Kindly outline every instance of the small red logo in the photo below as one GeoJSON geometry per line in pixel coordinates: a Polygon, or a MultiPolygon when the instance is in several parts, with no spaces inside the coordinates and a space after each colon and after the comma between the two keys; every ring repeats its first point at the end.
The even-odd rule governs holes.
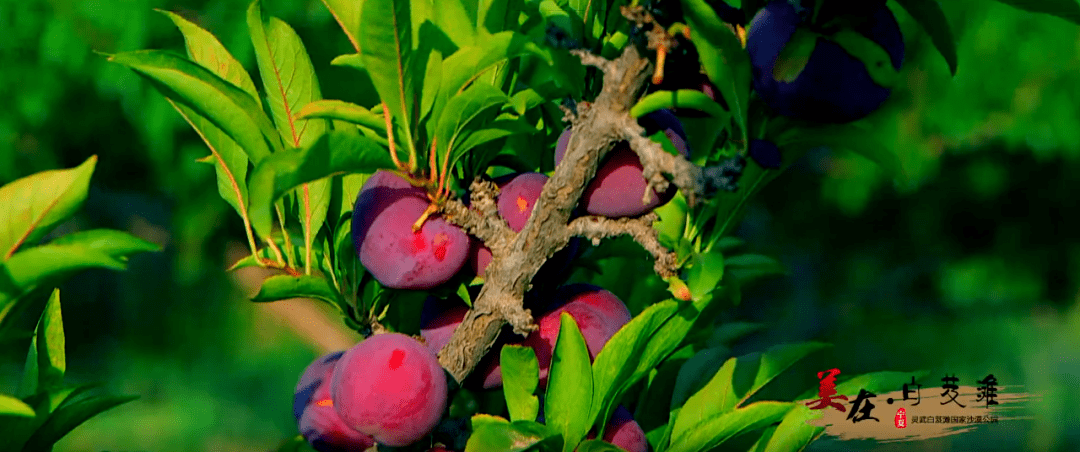
{"type": "Polygon", "coordinates": [[[897,428],[907,428],[907,421],[906,410],[903,408],[899,408],[896,414],[894,419],[894,423],[897,428]]]}

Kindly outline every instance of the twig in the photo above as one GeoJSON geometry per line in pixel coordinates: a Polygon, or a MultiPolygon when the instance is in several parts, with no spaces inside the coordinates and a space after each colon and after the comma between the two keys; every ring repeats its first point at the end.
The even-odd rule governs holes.
{"type": "Polygon", "coordinates": [[[650,213],[637,218],[622,218],[616,219],[594,216],[588,216],[575,219],[569,225],[571,235],[584,237],[592,240],[595,245],[602,239],[622,235],[628,235],[653,256],[655,261],[654,270],[662,277],[674,276],[678,268],[677,254],[666,249],[658,240],[658,232],[652,225],[659,217],[654,213],[650,213]]]}

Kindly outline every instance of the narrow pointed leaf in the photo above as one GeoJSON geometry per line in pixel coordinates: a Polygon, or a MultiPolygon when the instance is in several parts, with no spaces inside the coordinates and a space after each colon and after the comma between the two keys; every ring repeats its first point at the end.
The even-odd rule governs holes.
{"type": "Polygon", "coordinates": [[[0,417],[8,416],[29,417],[35,417],[35,412],[32,407],[31,407],[21,400],[12,396],[4,394],[0,394],[0,417]]]}
{"type": "Polygon", "coordinates": [[[781,419],[780,424],[772,428],[772,432],[762,436],[752,450],[756,452],[800,452],[824,433],[825,428],[808,423],[822,416],[820,411],[811,410],[806,405],[797,404],[781,419]]]}
{"type": "Polygon", "coordinates": [[[76,272],[90,268],[103,268],[122,270],[126,267],[126,259],[127,255],[145,251],[155,251],[159,249],[156,245],[142,240],[121,231],[111,231],[94,230],[69,234],[47,244],[27,249],[14,254],[7,262],[0,263],[0,325],[5,320],[14,300],[21,296],[47,284],[56,282],[76,272]]]}
{"type": "Polygon", "coordinates": [[[456,161],[461,154],[460,141],[466,132],[466,128],[473,122],[486,117],[493,119],[500,109],[509,102],[509,98],[500,90],[486,83],[477,82],[459,94],[453,96],[441,111],[435,131],[435,137],[439,147],[451,153],[451,162],[456,161]]]}
{"type": "Polygon", "coordinates": [[[171,52],[154,50],[145,50],[110,55],[109,60],[131,68],[147,80],[166,97],[177,103],[188,107],[198,114],[206,118],[243,148],[251,161],[257,163],[270,154],[271,150],[280,150],[283,146],[279,135],[259,104],[250,94],[203,67],[171,52]]]}
{"type": "MultiPolygon", "coordinates": [[[[732,379],[738,360],[737,358],[730,358],[717,370],[703,387],[686,400],[684,404],[680,407],[673,406],[671,437],[676,438],[682,435],[694,426],[708,418],[727,412],[734,408],[738,399],[733,390],[732,379]]],[[[677,385],[676,392],[680,391],[681,387],[677,385]]],[[[673,403],[677,400],[673,397],[673,403]]]]}
{"type": "Polygon", "coordinates": [[[336,131],[322,136],[308,147],[275,153],[255,168],[250,177],[250,213],[253,227],[264,237],[268,236],[272,225],[272,207],[275,201],[289,191],[303,184],[338,174],[359,173],[372,173],[379,169],[392,168],[393,164],[385,148],[369,138],[336,131]]]}
{"type": "Polygon", "coordinates": [[[276,275],[265,280],[262,285],[258,294],[251,300],[255,302],[269,302],[295,298],[306,298],[315,299],[326,302],[340,309],[344,303],[340,293],[332,285],[328,279],[316,276],[300,276],[276,275]]]}
{"type": "Polygon", "coordinates": [[[704,68],[711,82],[720,90],[723,97],[731,108],[731,113],[745,136],[747,124],[751,72],[749,68],[749,57],[734,34],[727,30],[713,9],[703,0],[681,0],[686,17],[686,22],[691,30],[691,40],[697,48],[704,68]]]}
{"type": "Polygon", "coordinates": [[[337,120],[361,126],[385,133],[385,123],[383,117],[359,105],[339,100],[324,99],[311,102],[304,106],[297,114],[297,119],[306,119],[319,118],[337,120]]]}
{"type": "Polygon", "coordinates": [[[768,401],[755,403],[718,416],[707,419],[691,427],[681,436],[672,436],[671,444],[666,452],[693,452],[711,450],[725,441],[743,433],[760,429],[780,420],[793,407],[793,403],[775,402],[768,401]]]}
{"type": "Polygon", "coordinates": [[[296,119],[294,115],[309,103],[321,99],[321,93],[312,63],[300,38],[288,24],[274,17],[264,16],[257,0],[248,9],[248,21],[256,56],[272,117],[285,143],[297,148],[309,145],[329,128],[325,119],[296,119]]]}
{"type": "Polygon", "coordinates": [[[175,13],[162,10],[156,10],[173,21],[185,38],[185,46],[190,59],[226,80],[241,88],[254,98],[257,102],[261,102],[255,86],[250,75],[243,66],[221,43],[213,34],[175,13]]]}
{"type": "Polygon", "coordinates": [[[956,42],[946,16],[937,0],[896,0],[901,5],[929,35],[931,41],[945,60],[949,67],[951,73],[955,76],[957,69],[957,57],[956,42]]]}
{"type": "Polygon", "coordinates": [[[687,108],[707,113],[715,118],[726,119],[730,116],[720,104],[701,91],[687,89],[674,91],[658,91],[647,95],[640,99],[631,109],[630,114],[635,118],[643,116],[656,110],[678,108],[687,108]]]}
{"type": "Polygon", "coordinates": [[[615,333],[597,355],[593,365],[593,377],[594,387],[590,418],[595,422],[600,415],[605,401],[614,400],[617,393],[622,390],[624,384],[635,372],[642,354],[653,335],[670,319],[677,313],[679,306],[674,300],[668,300],[650,306],[615,333]]]}
{"type": "Polygon", "coordinates": [[[246,221],[248,221],[247,207],[248,197],[246,179],[249,160],[243,149],[225,133],[208,120],[186,106],[175,103],[170,98],[169,102],[178,110],[181,115],[201,137],[212,154],[205,159],[215,166],[216,177],[219,195],[246,221]]]}
{"type": "Polygon", "coordinates": [[[65,341],[59,295],[59,289],[54,289],[39,319],[30,347],[24,372],[23,390],[30,394],[39,392],[48,391],[61,386],[66,368],[65,341]]]}
{"type": "MultiPolygon", "coordinates": [[[[295,114],[308,104],[321,98],[320,88],[312,63],[300,38],[289,25],[277,18],[265,16],[261,11],[260,2],[256,0],[248,9],[248,22],[263,82],[274,121],[285,143],[294,148],[308,147],[329,129],[328,121],[320,118],[306,119],[296,119],[295,114]]],[[[310,257],[315,235],[324,222],[330,197],[328,180],[317,180],[303,185],[297,193],[300,209],[300,219],[304,242],[306,268],[310,268],[310,257]]]]}
{"type": "Polygon", "coordinates": [[[7,260],[25,243],[36,243],[56,226],[67,219],[79,209],[86,199],[90,180],[97,162],[96,154],[77,167],[69,169],[44,171],[19,179],[0,187],[0,200],[3,200],[4,208],[0,209],[0,262],[7,260]]]}
{"type": "MultiPolygon", "coordinates": [[[[248,223],[246,177],[249,160],[243,149],[223,131],[207,119],[190,108],[169,100],[171,104],[202,138],[211,152],[207,162],[214,164],[220,196],[233,207],[244,221],[248,223]]],[[[251,77],[243,67],[212,34],[174,13],[159,10],[175,23],[184,36],[188,55],[192,60],[227,81],[232,83],[245,91],[261,106],[261,101],[251,77]]]]}
{"type": "Polygon", "coordinates": [[[361,47],[366,50],[360,55],[365,68],[379,68],[368,72],[381,100],[397,123],[404,135],[402,142],[407,143],[411,152],[415,145],[413,134],[415,123],[414,115],[418,107],[414,78],[419,75],[412,72],[413,64],[413,49],[410,5],[408,0],[365,0],[361,6],[363,16],[380,18],[365,23],[360,32],[361,47]]]}
{"type": "Polygon", "coordinates": [[[590,365],[590,355],[584,339],[573,317],[565,312],[560,315],[560,328],[550,364],[548,387],[544,401],[545,405],[544,409],[546,424],[561,434],[564,440],[564,452],[572,451],[574,446],[584,438],[591,426],[589,402],[593,399],[593,381],[590,365]]]}
{"type": "Polygon", "coordinates": [[[359,37],[361,25],[361,14],[364,0],[322,0],[322,2],[327,8],[335,19],[346,35],[349,41],[359,54],[361,51],[359,37]]]}
{"type": "Polygon", "coordinates": [[[48,419],[30,438],[26,443],[23,450],[48,450],[54,444],[75,428],[84,423],[91,418],[103,412],[128,402],[138,399],[138,396],[94,396],[63,405],[55,412],[50,415],[48,419]]]}

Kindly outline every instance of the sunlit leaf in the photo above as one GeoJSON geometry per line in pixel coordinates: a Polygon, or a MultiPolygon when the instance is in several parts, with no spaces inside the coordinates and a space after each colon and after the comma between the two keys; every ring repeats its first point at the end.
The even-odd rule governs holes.
{"type": "Polygon", "coordinates": [[[252,79],[241,63],[229,52],[213,34],[175,13],[162,10],[156,10],[173,21],[185,38],[185,46],[190,59],[226,80],[241,88],[254,98],[257,102],[261,102],[252,79]]]}
{"type": "Polygon", "coordinates": [[[268,237],[272,223],[272,204],[287,192],[305,183],[337,174],[360,173],[372,173],[379,169],[392,168],[393,164],[385,148],[368,138],[335,131],[322,136],[308,147],[275,153],[255,168],[250,177],[250,213],[253,225],[260,235],[268,237]]]}
{"type": "Polygon", "coordinates": [[[346,35],[352,45],[359,54],[362,50],[360,44],[359,37],[361,25],[361,15],[364,0],[321,0],[333,16],[346,35]]]}
{"type": "Polygon", "coordinates": [[[687,89],[674,91],[658,91],[647,95],[642,98],[632,107],[630,112],[631,116],[637,118],[660,109],[687,108],[704,112],[716,118],[726,119],[730,116],[720,104],[701,91],[687,89]]]}
{"type": "Polygon", "coordinates": [[[363,16],[380,18],[363,23],[360,33],[360,42],[364,52],[360,55],[364,67],[380,69],[368,71],[381,101],[396,120],[404,135],[403,140],[412,152],[415,146],[414,137],[415,115],[418,109],[415,79],[424,75],[413,73],[414,57],[412,38],[410,2],[406,0],[365,0],[361,6],[363,16]]]}
{"type": "Polygon", "coordinates": [[[258,293],[251,300],[255,302],[269,302],[295,298],[307,298],[320,300],[339,308],[343,306],[343,301],[340,293],[335,289],[327,278],[316,276],[302,276],[276,275],[264,280],[258,293]]]}
{"type": "Polygon", "coordinates": [[[21,400],[12,396],[4,394],[0,394],[0,417],[7,416],[30,417],[35,417],[35,412],[32,407],[31,407],[21,400]]]}
{"type": "Polygon", "coordinates": [[[97,162],[97,156],[92,156],[78,167],[69,169],[43,171],[22,178],[0,187],[0,200],[3,200],[4,208],[0,209],[0,262],[10,259],[23,244],[37,242],[55,227],[75,213],[82,205],[86,199],[90,180],[97,162]]]}
{"type": "Polygon", "coordinates": [[[363,107],[352,103],[339,100],[324,99],[311,102],[304,106],[295,116],[299,119],[319,118],[337,120],[365,127],[385,133],[385,123],[383,117],[374,113],[363,107]]]}
{"type": "Polygon", "coordinates": [[[703,0],[681,0],[686,17],[686,23],[691,29],[691,40],[698,50],[702,64],[709,79],[720,91],[722,96],[731,108],[731,113],[746,137],[751,72],[749,66],[749,58],[736,36],[726,29],[714,10],[703,0]]]}
{"type": "MultiPolygon", "coordinates": [[[[529,347],[514,345],[504,345],[500,353],[500,362],[503,378],[503,391],[511,420],[536,420],[539,408],[539,399],[535,394],[538,384],[539,368],[536,356],[533,350],[529,347]]],[[[465,290],[466,298],[469,291],[465,290]]]]}
{"type": "Polygon", "coordinates": [[[78,271],[93,268],[105,268],[119,270],[126,268],[126,257],[133,253],[159,250],[158,246],[121,231],[99,230],[92,230],[69,234],[49,243],[17,252],[7,261],[0,264],[0,325],[4,325],[7,316],[13,307],[13,301],[19,297],[36,289],[58,281],[78,271]]]}
{"type": "Polygon", "coordinates": [[[524,452],[554,434],[550,429],[543,425],[532,421],[517,421],[512,423],[500,417],[484,414],[478,414],[471,418],[472,433],[469,438],[464,452],[524,452]]]}
{"type": "Polygon", "coordinates": [[[54,443],[58,441],[71,431],[91,418],[103,412],[128,402],[138,399],[138,396],[93,396],[63,405],[49,416],[48,420],[34,433],[26,443],[23,450],[49,450],[54,443]]]}
{"type": "Polygon", "coordinates": [[[651,365],[643,360],[644,351],[648,348],[655,333],[663,327],[679,310],[680,305],[673,300],[668,300],[651,305],[616,332],[597,355],[593,365],[593,397],[590,416],[593,423],[598,422],[601,416],[607,417],[614,409],[616,396],[635,381],[634,377],[639,369],[651,365]]]}
{"type": "Polygon", "coordinates": [[[59,289],[54,289],[37,324],[27,357],[22,388],[26,393],[31,394],[41,391],[47,391],[61,386],[66,368],[65,341],[59,294],[59,289]]]}
{"type": "Polygon", "coordinates": [[[270,154],[271,149],[280,150],[283,146],[279,134],[256,100],[244,90],[225,80],[201,66],[171,52],[154,50],[143,50],[110,55],[109,60],[129,67],[145,78],[166,97],[175,102],[190,108],[195,112],[209,120],[243,148],[251,161],[257,163],[270,154]]]}
{"type": "Polygon", "coordinates": [[[793,407],[792,403],[766,401],[756,403],[716,416],[707,419],[692,426],[681,436],[673,436],[668,452],[694,452],[712,449],[727,440],[739,434],[759,429],[778,421],[793,407]]]}
{"type": "Polygon", "coordinates": [[[587,433],[591,425],[589,401],[593,400],[593,378],[590,366],[590,356],[587,346],[574,318],[568,312],[563,312],[560,317],[560,329],[553,353],[549,371],[548,387],[544,400],[545,423],[561,434],[565,442],[563,452],[569,452],[587,433]]]}

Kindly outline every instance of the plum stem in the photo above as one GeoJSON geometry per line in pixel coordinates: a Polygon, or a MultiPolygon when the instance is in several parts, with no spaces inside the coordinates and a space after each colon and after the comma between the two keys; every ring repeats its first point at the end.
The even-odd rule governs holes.
{"type": "Polygon", "coordinates": [[[382,110],[386,127],[389,149],[389,153],[396,167],[400,170],[406,170],[399,158],[398,159],[393,131],[392,121],[390,113],[384,102],[382,104],[382,110]]]}
{"type": "Polygon", "coordinates": [[[430,203],[418,219],[412,226],[412,230],[414,233],[419,232],[423,225],[430,216],[439,210],[438,204],[434,202],[430,203]]]}

